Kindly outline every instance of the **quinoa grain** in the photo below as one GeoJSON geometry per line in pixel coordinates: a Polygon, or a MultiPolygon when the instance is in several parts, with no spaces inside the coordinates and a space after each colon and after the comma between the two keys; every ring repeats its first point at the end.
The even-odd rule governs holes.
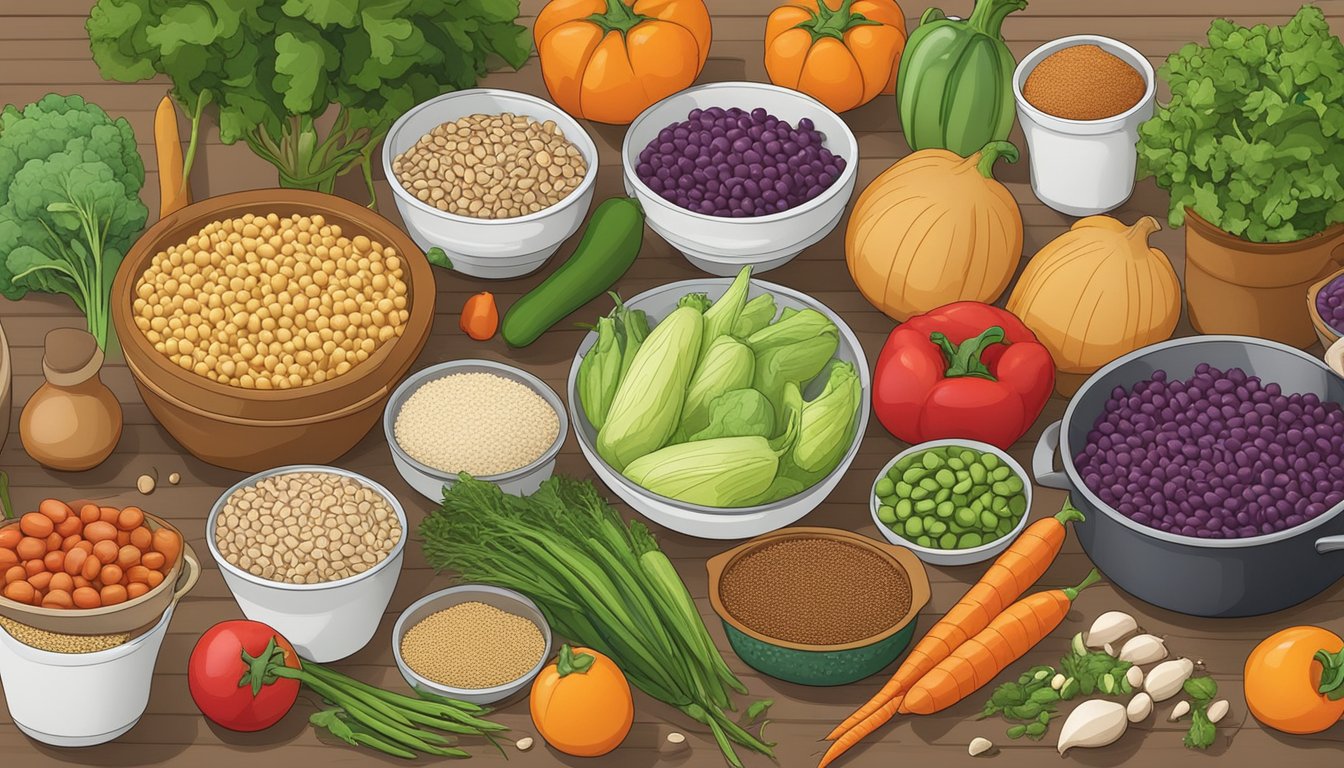
{"type": "Polygon", "coordinates": [[[410,628],[402,638],[400,648],[403,661],[420,675],[439,684],[461,689],[479,689],[496,687],[522,678],[540,662],[545,648],[545,640],[539,628],[530,620],[481,602],[472,601],[457,604],[428,616],[410,628]]]}

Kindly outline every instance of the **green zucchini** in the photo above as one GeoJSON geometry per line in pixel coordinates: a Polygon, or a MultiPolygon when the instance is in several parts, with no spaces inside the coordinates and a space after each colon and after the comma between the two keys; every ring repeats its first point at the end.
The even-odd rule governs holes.
{"type": "Polygon", "coordinates": [[[504,315],[500,334],[511,347],[526,347],[565,317],[593,299],[604,294],[632,265],[640,250],[643,233],[643,213],[638,203],[631,198],[615,197],[602,202],[593,213],[574,253],[544,281],[513,304],[504,315]]]}

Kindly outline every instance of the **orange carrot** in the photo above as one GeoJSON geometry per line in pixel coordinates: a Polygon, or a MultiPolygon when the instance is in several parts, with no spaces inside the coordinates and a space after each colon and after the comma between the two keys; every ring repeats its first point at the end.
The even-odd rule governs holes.
{"type": "Polygon", "coordinates": [[[1078,593],[1100,579],[1100,573],[1095,567],[1077,587],[1035,593],[1016,602],[992,621],[988,627],[967,641],[915,684],[907,693],[899,710],[903,714],[932,714],[953,705],[990,681],[1010,664],[1025,654],[1062,623],[1078,593]]]}
{"type": "Polygon", "coordinates": [[[161,198],[161,218],[166,216],[190,204],[190,191],[186,184],[184,162],[174,103],[169,96],[164,96],[154,115],[154,141],[158,166],[161,198]]]}
{"type": "Polygon", "coordinates": [[[483,292],[474,295],[468,299],[463,308],[459,323],[461,330],[473,339],[480,341],[488,340],[494,336],[499,326],[499,314],[492,292],[483,292]]]}
{"type": "Polygon", "coordinates": [[[899,700],[893,700],[845,733],[833,743],[818,765],[824,768],[858,742],[897,714],[932,714],[953,705],[990,681],[1005,668],[1041,641],[1062,622],[1078,592],[1090,586],[1101,577],[1095,567],[1077,587],[1036,593],[1013,604],[992,620],[985,629],[963,643],[925,675],[899,700]]]}
{"type": "Polygon", "coordinates": [[[1083,514],[1066,498],[1062,511],[1053,517],[1039,520],[1026,528],[1015,542],[999,556],[983,576],[943,618],[926,633],[882,690],[829,734],[826,739],[834,740],[887,705],[899,706],[902,694],[970,637],[984,629],[1004,608],[1018,598],[1043,575],[1058,554],[1064,542],[1067,522],[1083,520],[1083,514]]]}

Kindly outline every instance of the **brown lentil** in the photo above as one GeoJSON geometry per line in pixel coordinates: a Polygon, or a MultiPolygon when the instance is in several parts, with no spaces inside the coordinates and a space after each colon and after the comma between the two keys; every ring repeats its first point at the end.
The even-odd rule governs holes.
{"type": "Polygon", "coordinates": [[[476,476],[498,475],[526,466],[539,458],[554,444],[559,432],[559,416],[547,401],[522,382],[487,372],[455,373],[426,383],[409,396],[398,413],[393,433],[399,446],[420,463],[448,473],[466,472],[476,476]]]}
{"type": "Polygon", "coordinates": [[[720,597],[727,612],[748,628],[768,637],[806,645],[834,645],[862,640],[892,628],[909,610],[913,596],[907,574],[871,550],[852,544],[828,539],[799,537],[769,543],[740,557],[727,568],[720,581],[720,597]]]}
{"type": "Polygon", "coordinates": [[[573,192],[587,175],[588,167],[581,153],[553,121],[539,122],[525,115],[503,114],[473,114],[438,126],[393,160],[393,172],[406,191],[424,203],[451,214],[483,219],[507,219],[535,213],[559,202],[573,192]]]}
{"type": "Polygon", "coordinates": [[[362,235],[347,237],[339,225],[328,223],[322,215],[246,215],[236,219],[212,222],[184,242],[157,254],[138,282],[133,306],[136,324],[156,350],[184,369],[221,384],[249,389],[288,389],[312,385],[339,376],[368,359],[379,347],[402,334],[408,319],[408,289],[398,251],[362,235]]]}
{"type": "Polygon", "coordinates": [[[91,653],[110,649],[126,644],[132,636],[128,633],[104,635],[76,635],[55,633],[29,626],[5,617],[0,617],[0,626],[17,640],[31,647],[50,652],[72,654],[91,653]]]}
{"type": "Polygon", "coordinates": [[[374,489],[353,478],[328,472],[303,471],[271,476],[232,493],[215,521],[215,543],[227,562],[261,578],[282,583],[311,584],[344,579],[366,571],[386,559],[402,535],[401,524],[389,501],[374,489]]]}
{"type": "Polygon", "coordinates": [[[1135,68],[1120,58],[1096,45],[1078,45],[1062,49],[1046,57],[1030,73],[1023,87],[1023,97],[1037,109],[1059,118],[1075,120],[1099,120],[1123,113],[1139,102],[1145,93],[1146,85],[1142,76],[1135,68]]]}
{"type": "Polygon", "coordinates": [[[544,636],[532,621],[487,604],[473,601],[461,603],[429,615],[409,629],[402,638],[400,648],[403,661],[422,677],[446,686],[464,689],[492,688],[521,679],[541,661],[545,646],[544,636]]]}

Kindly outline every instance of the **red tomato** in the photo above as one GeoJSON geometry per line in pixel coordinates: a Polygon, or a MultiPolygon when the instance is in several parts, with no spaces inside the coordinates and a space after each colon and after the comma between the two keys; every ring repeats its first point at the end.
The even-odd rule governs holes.
{"type": "Polygon", "coordinates": [[[300,669],[299,657],[291,644],[272,628],[260,622],[233,620],[218,623],[204,633],[193,649],[189,662],[188,679],[191,696],[202,713],[213,722],[231,730],[247,732],[263,730],[275,724],[289,712],[298,697],[300,681],[281,677],[262,687],[254,697],[251,686],[240,686],[239,682],[248,671],[248,666],[243,657],[244,652],[254,658],[262,655],[272,640],[284,651],[284,666],[300,669]]]}

